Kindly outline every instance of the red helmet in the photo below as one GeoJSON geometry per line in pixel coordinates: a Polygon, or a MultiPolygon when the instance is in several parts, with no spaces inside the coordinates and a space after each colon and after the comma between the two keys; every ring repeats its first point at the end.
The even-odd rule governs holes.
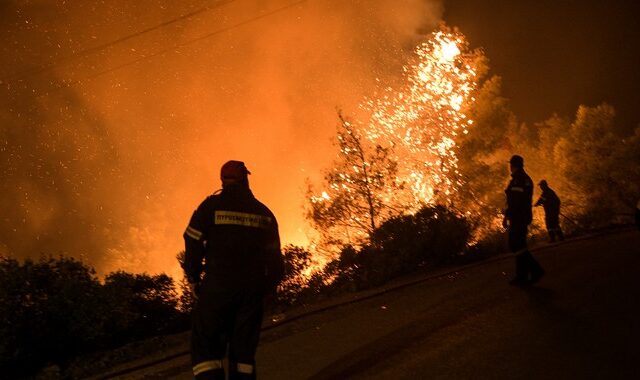
{"type": "Polygon", "coordinates": [[[516,155],[514,155],[510,158],[509,163],[512,165],[516,167],[522,168],[524,165],[524,160],[522,156],[516,155]]]}
{"type": "Polygon", "coordinates": [[[232,160],[227,162],[222,166],[220,175],[223,182],[239,182],[247,179],[247,175],[250,174],[244,163],[245,162],[232,160]]]}

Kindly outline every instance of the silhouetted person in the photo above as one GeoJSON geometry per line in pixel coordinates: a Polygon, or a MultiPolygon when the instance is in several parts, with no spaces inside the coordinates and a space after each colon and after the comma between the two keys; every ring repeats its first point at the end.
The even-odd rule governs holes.
{"type": "Polygon", "coordinates": [[[507,205],[504,215],[503,225],[508,231],[508,241],[510,250],[516,255],[516,272],[515,276],[509,283],[515,286],[522,286],[537,283],[544,274],[544,271],[540,265],[534,258],[529,251],[527,245],[527,237],[528,227],[532,220],[532,207],[533,183],[531,179],[524,170],[524,161],[521,156],[515,155],[510,158],[510,169],[512,178],[505,190],[507,205]]]}
{"type": "Polygon", "coordinates": [[[639,230],[640,228],[640,200],[639,200],[636,207],[635,214],[635,218],[636,224],[639,230]]]}
{"type": "Polygon", "coordinates": [[[564,240],[564,236],[560,226],[560,211],[561,201],[555,192],[548,185],[546,179],[539,182],[539,186],[542,191],[541,195],[534,206],[538,207],[542,205],[545,213],[545,223],[551,242],[555,242],[557,237],[560,241],[564,240]]]}
{"type": "Polygon", "coordinates": [[[228,349],[229,365],[229,379],[256,379],[255,357],[263,314],[263,298],[275,289],[283,276],[283,266],[277,222],[271,211],[254,197],[249,187],[248,176],[249,172],[242,161],[230,161],[221,166],[222,191],[206,198],[195,211],[184,234],[186,251],[183,268],[197,301],[194,308],[191,347],[193,372],[196,379],[225,379],[223,360],[228,349]]]}

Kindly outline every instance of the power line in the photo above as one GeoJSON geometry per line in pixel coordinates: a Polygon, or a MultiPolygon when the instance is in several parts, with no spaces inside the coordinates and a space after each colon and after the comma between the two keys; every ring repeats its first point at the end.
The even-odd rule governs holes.
{"type": "Polygon", "coordinates": [[[143,56],[139,58],[93,74],[80,80],[65,82],[58,89],[66,88],[76,84],[80,84],[85,81],[93,79],[121,69],[127,67],[132,66],[141,62],[164,54],[173,51],[178,48],[193,44],[231,30],[260,20],[281,12],[285,11],[308,1],[309,0],[300,0],[295,2],[254,17],[252,18],[224,28],[214,31],[193,39],[182,42],[166,49],[160,50],[151,54],[143,56]]]}
{"type": "Polygon", "coordinates": [[[15,74],[7,81],[15,81],[23,79],[27,76],[33,76],[57,67],[79,58],[85,57],[98,52],[148,33],[171,25],[184,20],[191,18],[195,16],[237,1],[238,0],[221,0],[212,5],[206,6],[180,16],[176,18],[170,19],[132,34],[121,37],[97,46],[88,48],[71,55],[49,63],[39,67],[26,70],[15,74]]]}

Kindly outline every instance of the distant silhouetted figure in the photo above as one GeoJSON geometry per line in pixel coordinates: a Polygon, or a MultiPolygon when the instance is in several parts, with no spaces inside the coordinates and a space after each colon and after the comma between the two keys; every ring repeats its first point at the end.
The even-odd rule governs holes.
{"type": "Polygon", "coordinates": [[[509,161],[511,174],[512,179],[505,190],[507,203],[507,207],[504,213],[503,226],[508,229],[509,248],[516,256],[516,272],[515,276],[509,283],[515,286],[524,286],[537,283],[545,272],[529,251],[527,244],[527,239],[528,227],[532,220],[532,207],[533,183],[531,179],[524,170],[524,161],[522,157],[518,155],[513,155],[509,161]]]}
{"type": "Polygon", "coordinates": [[[225,379],[223,360],[227,351],[229,358],[229,379],[256,379],[255,357],[263,315],[263,298],[275,289],[283,275],[283,266],[277,222],[271,211],[254,197],[249,187],[248,176],[249,172],[242,161],[229,161],[221,168],[222,191],[206,198],[195,211],[184,234],[185,244],[185,260],[183,266],[192,291],[197,299],[193,314],[191,345],[193,372],[196,379],[225,379]]]}
{"type": "Polygon", "coordinates": [[[640,229],[640,200],[639,200],[636,207],[635,216],[636,226],[637,224],[638,229],[640,229]]]}
{"type": "Polygon", "coordinates": [[[560,220],[559,222],[561,201],[555,192],[548,185],[546,179],[539,182],[539,186],[542,191],[541,195],[534,206],[538,207],[542,205],[545,213],[545,223],[551,242],[555,242],[557,237],[560,241],[564,240],[564,236],[560,226],[560,220]]]}

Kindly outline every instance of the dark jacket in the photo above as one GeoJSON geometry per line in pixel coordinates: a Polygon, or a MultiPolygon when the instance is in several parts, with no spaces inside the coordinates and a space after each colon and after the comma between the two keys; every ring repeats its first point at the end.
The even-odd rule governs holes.
{"type": "Polygon", "coordinates": [[[533,183],[531,179],[523,169],[521,169],[514,172],[511,176],[512,178],[505,190],[507,203],[507,207],[505,211],[505,215],[512,225],[516,224],[521,225],[529,225],[532,221],[532,207],[533,183]]]}
{"type": "Polygon", "coordinates": [[[545,211],[545,215],[558,215],[560,212],[560,208],[561,202],[559,198],[555,192],[551,188],[547,187],[548,188],[544,189],[540,197],[535,204],[535,206],[542,205],[545,211]]]}
{"type": "Polygon", "coordinates": [[[202,288],[233,289],[262,289],[266,292],[272,291],[283,278],[283,260],[280,249],[280,243],[277,222],[272,212],[263,204],[256,199],[248,188],[233,186],[206,198],[194,213],[184,234],[185,244],[185,258],[183,267],[189,281],[197,284],[202,282],[202,288]],[[202,271],[205,277],[200,281],[202,271]]]}

